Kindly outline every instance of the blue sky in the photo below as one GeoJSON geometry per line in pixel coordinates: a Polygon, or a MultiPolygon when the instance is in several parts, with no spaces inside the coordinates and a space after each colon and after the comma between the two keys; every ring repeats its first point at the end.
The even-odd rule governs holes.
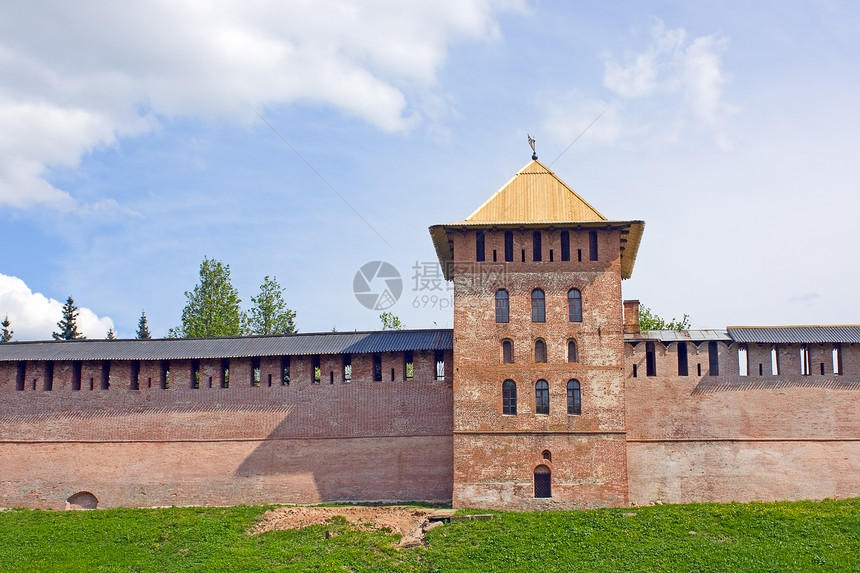
{"type": "Polygon", "coordinates": [[[745,324],[860,324],[860,311],[853,303],[860,272],[853,260],[860,158],[860,8],[849,2],[638,2],[592,3],[468,0],[421,2],[259,1],[204,7],[196,3],[0,2],[0,211],[5,239],[0,258],[0,314],[9,314],[18,340],[49,338],[69,293],[82,308],[81,324],[88,337],[101,338],[112,325],[120,337],[132,337],[143,309],[156,337],[179,323],[185,291],[193,289],[204,256],[230,264],[234,284],[247,306],[266,275],[278,277],[301,332],[378,328],[378,311],[367,310],[352,296],[354,274],[366,261],[389,260],[403,275],[404,293],[392,309],[410,327],[451,327],[450,290],[415,290],[413,267],[436,261],[427,226],[464,218],[530,160],[526,134],[535,135],[540,159],[609,219],[644,219],[646,228],[633,277],[623,284],[625,298],[636,298],[666,318],[688,313],[695,328],[745,324]]]}

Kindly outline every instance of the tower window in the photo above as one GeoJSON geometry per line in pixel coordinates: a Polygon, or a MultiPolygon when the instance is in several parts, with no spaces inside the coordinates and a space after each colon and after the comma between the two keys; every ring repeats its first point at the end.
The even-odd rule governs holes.
{"type": "Polygon", "coordinates": [[[506,231],[504,235],[505,262],[512,262],[514,259],[514,250],[513,231],[506,231]]]}
{"type": "Polygon", "coordinates": [[[532,322],[545,322],[546,318],[545,313],[545,293],[540,289],[535,289],[531,294],[532,322]]]}
{"type": "Polygon", "coordinates": [[[352,377],[351,354],[344,354],[342,360],[343,358],[343,382],[350,382],[352,377]]]}
{"type": "Polygon", "coordinates": [[[481,262],[485,261],[485,233],[482,229],[476,232],[476,261],[481,262]]]}
{"type": "Polygon", "coordinates": [[[572,379],[567,383],[567,410],[569,415],[581,415],[581,388],[578,380],[572,379]]]}
{"type": "Polygon", "coordinates": [[[680,376],[688,376],[688,359],[687,342],[677,342],[678,374],[680,376]]]}
{"type": "Polygon", "coordinates": [[[533,261],[537,262],[542,261],[542,239],[540,231],[533,231],[533,261]]]}
{"type": "Polygon", "coordinates": [[[287,386],[290,382],[290,356],[281,356],[281,384],[287,386]]]}
{"type": "Polygon", "coordinates": [[[568,341],[568,362],[573,363],[578,362],[578,358],[577,345],[575,340],[572,339],[568,341]]]}
{"type": "Polygon", "coordinates": [[[749,358],[748,349],[746,345],[738,345],[738,354],[739,376],[749,376],[749,358]]]}
{"type": "Polygon", "coordinates": [[[414,379],[414,359],[412,351],[408,351],[404,353],[404,380],[410,381],[414,379]]]}
{"type": "Polygon", "coordinates": [[[597,231],[591,230],[589,233],[589,261],[598,261],[598,240],[597,231]]]}
{"type": "Polygon", "coordinates": [[[719,362],[718,349],[717,342],[713,341],[708,342],[709,366],[709,376],[719,376],[719,362]]]}
{"type": "Polygon", "coordinates": [[[548,384],[546,380],[539,380],[535,385],[535,413],[547,415],[549,414],[549,401],[548,384]]]}
{"type": "Polygon", "coordinates": [[[646,376],[656,376],[656,355],[655,344],[652,340],[646,343],[646,376]]]}
{"type": "Polygon", "coordinates": [[[505,323],[509,322],[509,296],[506,290],[497,290],[495,297],[495,301],[496,323],[505,323]]]}
{"type": "Polygon", "coordinates": [[[569,314],[569,322],[582,322],[582,300],[580,291],[577,289],[572,289],[568,291],[569,314]]]}
{"type": "Polygon", "coordinates": [[[445,381],[445,368],[444,351],[440,350],[436,350],[434,355],[435,363],[435,373],[436,371],[435,379],[438,381],[445,381]]]}
{"type": "Polygon", "coordinates": [[[535,342],[535,363],[547,363],[547,349],[545,341],[542,339],[537,339],[535,342]]]}
{"type": "Polygon", "coordinates": [[[312,378],[311,382],[314,384],[320,384],[321,380],[321,366],[320,355],[312,356],[311,365],[311,370],[312,378]]]}
{"type": "Polygon", "coordinates": [[[382,360],[380,354],[373,354],[373,381],[380,382],[382,381],[382,360]]]}
{"type": "Polygon", "coordinates": [[[517,402],[516,385],[514,381],[509,379],[504,381],[502,388],[503,408],[503,415],[517,415],[517,402]]]}
{"type": "Polygon", "coordinates": [[[570,261],[570,236],[569,231],[560,231],[561,257],[561,261],[570,261]]]}
{"type": "Polygon", "coordinates": [[[514,354],[513,343],[510,339],[506,339],[502,341],[502,362],[508,364],[514,363],[514,354]]]}
{"type": "Polygon", "coordinates": [[[833,374],[838,375],[843,374],[843,371],[841,345],[840,343],[834,343],[832,351],[833,374]]]}

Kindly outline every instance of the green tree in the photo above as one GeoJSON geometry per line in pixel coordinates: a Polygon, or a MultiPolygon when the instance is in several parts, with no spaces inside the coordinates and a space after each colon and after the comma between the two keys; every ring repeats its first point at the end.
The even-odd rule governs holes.
{"type": "Polygon", "coordinates": [[[230,267],[215,259],[210,259],[205,257],[200,267],[200,281],[193,290],[185,292],[187,302],[182,313],[182,324],[168,331],[168,337],[203,338],[225,336],[237,336],[242,334],[245,317],[240,308],[241,300],[230,278],[230,267]]]}
{"type": "Polygon", "coordinates": [[[380,320],[382,324],[382,330],[401,330],[405,328],[401,321],[399,317],[393,313],[389,312],[384,312],[379,315],[380,320]]]}
{"type": "Polygon", "coordinates": [[[109,340],[115,340],[117,339],[116,334],[113,328],[114,327],[110,327],[106,334],[106,339],[109,340]]]}
{"type": "Polygon", "coordinates": [[[136,339],[151,339],[151,334],[149,329],[148,324],[147,318],[143,310],[140,318],[136,335],[136,339]]]}
{"type": "Polygon", "coordinates": [[[77,320],[79,313],[78,307],[76,307],[72,296],[70,295],[67,300],[62,309],[62,318],[57,324],[59,332],[52,332],[53,340],[64,340],[83,339],[86,337],[80,333],[77,328],[77,320]]]}
{"type": "Polygon", "coordinates": [[[0,333],[0,343],[8,342],[12,340],[14,333],[14,331],[10,329],[11,323],[9,319],[8,314],[6,314],[5,318],[0,324],[2,327],[2,333],[0,333]]]}
{"type": "Polygon", "coordinates": [[[251,299],[253,305],[250,311],[248,323],[248,329],[251,334],[264,335],[280,335],[293,334],[297,332],[295,322],[296,313],[287,308],[283,296],[284,289],[280,285],[275,277],[266,276],[260,288],[259,294],[251,299]]]}
{"type": "Polygon", "coordinates": [[[639,312],[639,323],[641,331],[662,330],[687,330],[690,326],[690,319],[686,313],[680,321],[673,317],[671,321],[667,321],[661,317],[653,313],[649,307],[641,306],[639,312]]]}

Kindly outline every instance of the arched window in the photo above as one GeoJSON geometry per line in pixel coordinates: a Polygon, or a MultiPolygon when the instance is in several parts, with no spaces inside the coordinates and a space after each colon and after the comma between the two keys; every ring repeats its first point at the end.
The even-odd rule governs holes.
{"type": "Polygon", "coordinates": [[[581,389],[579,381],[573,379],[568,382],[567,387],[567,409],[569,415],[581,415],[581,389]]]}
{"type": "Polygon", "coordinates": [[[546,460],[544,461],[552,462],[552,455],[550,450],[544,450],[541,455],[541,459],[546,460]]]}
{"type": "Polygon", "coordinates": [[[568,362],[573,363],[578,362],[577,343],[572,339],[568,341],[568,359],[567,357],[568,362]]]}
{"type": "Polygon", "coordinates": [[[547,349],[545,341],[542,339],[537,339],[535,342],[535,363],[547,363],[547,349]]]}
{"type": "Polygon", "coordinates": [[[509,323],[509,296],[506,290],[501,289],[496,292],[495,301],[496,323],[509,323]]]}
{"type": "Polygon", "coordinates": [[[582,322],[582,300],[580,291],[577,289],[572,289],[568,291],[569,314],[569,322],[582,322]]]}
{"type": "Polygon", "coordinates": [[[535,289],[531,294],[532,322],[545,322],[545,293],[540,289],[535,289]]]}
{"type": "Polygon", "coordinates": [[[552,498],[551,485],[551,471],[549,467],[543,464],[541,464],[534,469],[534,498],[552,498]]]}
{"type": "Polygon", "coordinates": [[[535,386],[535,410],[536,414],[549,414],[549,403],[548,384],[546,380],[539,380],[535,386]]]}
{"type": "Polygon", "coordinates": [[[517,404],[516,385],[514,381],[509,379],[504,381],[502,386],[503,402],[503,414],[508,415],[517,415],[517,404]]]}
{"type": "Polygon", "coordinates": [[[502,342],[502,362],[508,364],[514,363],[514,353],[513,344],[510,339],[504,339],[502,342]]]}

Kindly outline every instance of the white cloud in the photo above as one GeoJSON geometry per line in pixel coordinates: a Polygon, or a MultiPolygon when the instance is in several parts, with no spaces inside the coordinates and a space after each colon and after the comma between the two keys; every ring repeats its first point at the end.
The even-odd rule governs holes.
{"type": "MultiPolygon", "coordinates": [[[[0,317],[8,316],[14,333],[13,340],[51,340],[51,333],[57,329],[57,322],[61,319],[63,302],[48,298],[39,293],[35,293],[20,279],[16,277],[0,274],[0,317]]],[[[89,338],[104,338],[108,330],[113,327],[113,321],[108,317],[99,318],[91,309],[80,307],[77,321],[78,329],[89,338]]]]}
{"type": "Polygon", "coordinates": [[[298,0],[288,3],[265,0],[217,4],[168,1],[127,4],[92,0],[80,2],[38,2],[4,3],[0,8],[0,118],[0,204],[22,207],[41,204],[64,210],[79,208],[73,197],[43,180],[47,167],[76,165],[82,154],[152,128],[157,118],[184,115],[254,122],[254,111],[267,105],[300,102],[331,106],[389,132],[409,130],[426,116],[421,101],[431,101],[436,74],[451,43],[466,40],[493,41],[500,36],[494,14],[502,10],[524,10],[525,0],[438,0],[405,3],[392,0],[375,0],[358,3],[345,0],[298,0]]]}

